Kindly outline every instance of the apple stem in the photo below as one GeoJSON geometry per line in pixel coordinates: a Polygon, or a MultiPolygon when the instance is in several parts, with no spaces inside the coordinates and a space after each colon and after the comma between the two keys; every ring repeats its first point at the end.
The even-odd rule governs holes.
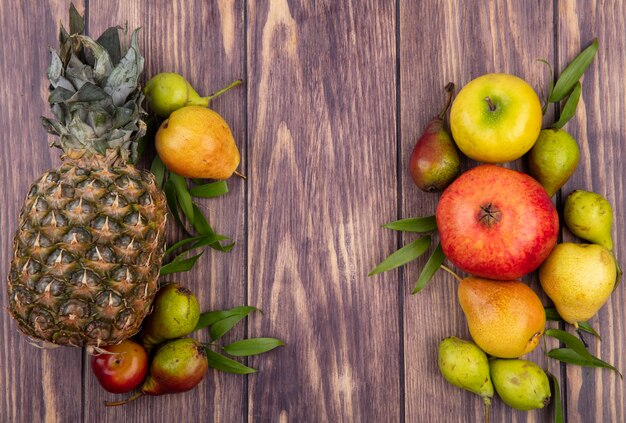
{"type": "Polygon", "coordinates": [[[494,111],[496,110],[496,107],[492,100],[488,95],[486,98],[485,96],[485,101],[486,101],[489,107],[489,110],[493,112],[494,111]]]}
{"type": "Polygon", "coordinates": [[[113,407],[117,406],[124,405],[135,400],[140,397],[144,394],[142,391],[139,391],[126,400],[116,401],[105,401],[104,403],[106,407],[113,407]]]}
{"type": "Polygon", "coordinates": [[[445,106],[438,116],[439,119],[442,120],[444,119],[445,115],[449,108],[452,100],[453,92],[454,94],[455,85],[453,82],[449,82],[445,87],[445,90],[447,94],[448,94],[447,99],[445,106]]]}
{"type": "Polygon", "coordinates": [[[459,276],[452,270],[448,267],[442,264],[440,267],[441,268],[449,273],[454,276],[457,281],[460,282],[462,281],[462,278],[459,276]]]}

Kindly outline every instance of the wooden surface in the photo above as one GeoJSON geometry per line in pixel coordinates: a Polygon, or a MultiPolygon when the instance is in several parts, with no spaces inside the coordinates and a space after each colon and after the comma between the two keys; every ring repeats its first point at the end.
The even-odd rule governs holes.
{"type": "MultiPolygon", "coordinates": [[[[249,360],[260,372],[248,377],[211,372],[198,388],[185,394],[141,399],[122,408],[105,409],[102,401],[119,398],[102,390],[90,371],[88,357],[78,349],[39,350],[27,343],[7,313],[0,316],[0,422],[201,421],[232,422],[390,422],[481,421],[481,400],[446,383],[436,369],[436,344],[448,335],[470,336],[456,299],[454,281],[441,271],[420,295],[409,295],[424,260],[370,279],[366,273],[392,250],[411,239],[380,228],[380,224],[399,218],[433,214],[439,196],[420,192],[408,178],[407,161],[414,143],[427,121],[440,109],[444,84],[453,80],[459,87],[484,72],[510,72],[523,77],[541,93],[551,77],[538,58],[548,59],[559,70],[597,35],[600,42],[598,56],[583,79],[583,95],[575,118],[565,127],[580,143],[582,160],[577,171],[557,197],[557,202],[575,188],[601,192],[615,207],[614,237],[618,256],[626,257],[624,199],[626,112],[625,5],[619,1],[532,1],[488,2],[347,0],[337,1],[236,0],[132,1],[85,0],[74,3],[88,17],[88,32],[95,36],[112,24],[142,26],[141,46],[146,59],[146,77],[161,71],[178,71],[207,94],[242,76],[247,83],[218,99],[211,106],[229,121],[242,155],[241,170],[249,179],[232,179],[228,196],[201,202],[216,229],[233,237],[238,243],[231,253],[207,252],[193,271],[177,278],[196,293],[204,310],[250,304],[264,309],[229,337],[270,336],[282,338],[288,346],[249,360]]],[[[50,114],[46,103],[48,46],[55,46],[59,21],[66,23],[69,1],[19,2],[1,0],[0,119],[3,134],[0,151],[3,186],[0,195],[1,255],[0,274],[7,275],[18,211],[30,183],[48,168],[59,165],[58,152],[49,150],[37,117],[50,114]]],[[[621,422],[626,420],[624,383],[612,371],[560,365],[537,349],[529,357],[560,377],[568,422],[621,422]]],[[[591,322],[603,336],[602,342],[590,340],[593,353],[626,371],[625,287],[621,286],[591,322]]],[[[492,421],[551,421],[554,409],[518,413],[494,400],[492,421]]],[[[7,308],[6,290],[0,293],[0,307],[7,308]]],[[[559,111],[549,110],[545,123],[549,123],[559,111]]],[[[538,289],[535,274],[524,279],[538,289]]],[[[523,160],[506,166],[524,170],[523,160]]],[[[171,225],[170,242],[180,235],[171,225]]],[[[564,229],[563,240],[575,239],[564,229]]]]}

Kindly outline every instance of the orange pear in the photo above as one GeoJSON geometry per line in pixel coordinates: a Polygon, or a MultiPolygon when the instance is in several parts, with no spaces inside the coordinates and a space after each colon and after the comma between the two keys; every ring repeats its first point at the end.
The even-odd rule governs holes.
{"type": "Polygon", "coordinates": [[[458,295],[460,304],[466,316],[472,338],[481,349],[490,355],[501,358],[515,358],[527,354],[536,347],[544,331],[546,318],[544,308],[537,294],[524,283],[517,281],[496,281],[474,277],[469,277],[462,280],[458,287],[458,295]]]}

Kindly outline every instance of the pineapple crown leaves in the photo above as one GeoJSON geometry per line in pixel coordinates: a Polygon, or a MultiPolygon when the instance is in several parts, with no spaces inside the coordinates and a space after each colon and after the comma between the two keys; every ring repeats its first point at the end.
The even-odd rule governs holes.
{"type": "Polygon", "coordinates": [[[84,34],[84,19],[71,4],[70,10],[70,33],[62,25],[59,36],[60,46],[59,52],[51,49],[51,60],[48,72],[50,94],[48,98],[54,118],[40,117],[46,131],[57,136],[49,145],[63,149],[66,157],[77,159],[84,156],[88,159],[107,157],[113,159],[113,163],[126,162],[135,163],[139,158],[142,138],[146,131],[146,125],[142,118],[145,113],[141,105],[144,97],[139,85],[139,79],[144,67],[144,59],[138,47],[138,29],[134,30],[131,36],[130,44],[124,54],[119,35],[119,27],[110,27],[96,41],[84,34]]]}

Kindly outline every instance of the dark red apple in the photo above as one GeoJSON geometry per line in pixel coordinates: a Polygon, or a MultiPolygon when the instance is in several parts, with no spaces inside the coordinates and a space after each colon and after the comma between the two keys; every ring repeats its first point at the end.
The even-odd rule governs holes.
{"type": "Polygon", "coordinates": [[[557,242],[559,223],[557,211],[542,186],[533,178],[523,173],[494,165],[480,165],[465,172],[459,177],[443,192],[436,210],[436,218],[442,249],[447,258],[460,269],[472,275],[496,280],[515,280],[535,270],[547,257],[557,242]]]}

